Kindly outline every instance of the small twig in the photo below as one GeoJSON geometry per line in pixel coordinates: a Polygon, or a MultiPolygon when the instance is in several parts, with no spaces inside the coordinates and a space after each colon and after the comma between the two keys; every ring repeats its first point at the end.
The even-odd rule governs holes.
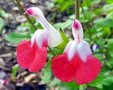
{"type": "Polygon", "coordinates": [[[1,58],[14,56],[16,55],[16,52],[12,52],[12,53],[1,54],[0,57],[1,58]]]}
{"type": "Polygon", "coordinates": [[[0,68],[5,71],[12,71],[10,69],[4,66],[0,65],[0,68]]]}
{"type": "Polygon", "coordinates": [[[56,55],[56,54],[48,45],[49,50],[52,52],[55,57],[56,55]]]}
{"type": "Polygon", "coordinates": [[[24,14],[26,18],[33,27],[35,31],[36,30],[37,30],[36,26],[35,26],[29,16],[25,13],[25,9],[24,8],[20,3],[18,0],[15,0],[18,6],[22,11],[24,13],[26,14],[24,14]]]}

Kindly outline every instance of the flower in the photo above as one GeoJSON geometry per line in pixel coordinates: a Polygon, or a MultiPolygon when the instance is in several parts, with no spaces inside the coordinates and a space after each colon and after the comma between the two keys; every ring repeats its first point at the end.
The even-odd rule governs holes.
{"type": "Polygon", "coordinates": [[[81,25],[79,21],[78,20],[74,20],[72,27],[72,31],[74,38],[74,40],[69,42],[66,47],[63,53],[63,54],[57,56],[53,58],[52,63],[52,71],[55,76],[59,79],[64,82],[70,82],[74,80],[75,80],[77,84],[86,84],[94,80],[95,80],[99,73],[101,69],[101,64],[99,60],[95,57],[92,54],[92,52],[89,45],[87,41],[83,40],[83,30],[81,25]]]}
{"type": "Polygon", "coordinates": [[[62,38],[59,32],[50,24],[49,23],[45,18],[42,12],[39,8],[35,7],[31,7],[26,10],[26,11],[29,15],[35,17],[38,22],[42,25],[44,29],[42,30],[40,29],[36,30],[32,37],[30,41],[25,40],[19,43],[17,47],[17,61],[20,66],[25,69],[27,69],[32,72],[36,72],[40,70],[41,69],[43,68],[46,63],[47,55],[47,49],[48,45],[51,47],[55,47],[62,43],[62,38]]]}
{"type": "Polygon", "coordinates": [[[48,33],[48,45],[52,47],[55,47],[62,43],[62,41],[63,41],[61,36],[59,32],[46,20],[41,10],[37,7],[31,7],[27,9],[26,12],[31,16],[32,16],[43,26],[44,30],[46,30],[48,33]],[[56,39],[56,37],[57,37],[57,38],[56,39]]]}

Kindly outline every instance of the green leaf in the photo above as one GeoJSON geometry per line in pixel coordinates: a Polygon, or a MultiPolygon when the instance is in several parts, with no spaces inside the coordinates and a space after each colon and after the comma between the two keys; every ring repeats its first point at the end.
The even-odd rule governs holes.
{"type": "Polygon", "coordinates": [[[65,48],[65,47],[69,41],[69,39],[62,30],[61,32],[60,30],[61,37],[62,35],[63,42],[58,46],[56,47],[59,48],[65,48]]]}
{"type": "Polygon", "coordinates": [[[101,89],[103,88],[103,83],[104,79],[103,75],[101,75],[97,77],[93,82],[89,83],[90,86],[95,87],[101,89]]]}
{"type": "MultiPolygon", "coordinates": [[[[104,86],[109,86],[113,84],[113,78],[111,74],[111,72],[107,71],[103,71],[105,72],[101,72],[101,74],[96,78],[97,79],[92,82],[88,84],[89,86],[98,88],[100,90],[104,90],[104,86]]],[[[106,89],[105,88],[105,90],[106,90],[106,89]]]]}
{"type": "Polygon", "coordinates": [[[73,20],[70,19],[65,22],[61,23],[57,23],[54,25],[56,29],[60,29],[60,28],[64,30],[65,29],[68,27],[71,27],[73,20]]]}
{"type": "Polygon", "coordinates": [[[91,20],[91,19],[95,17],[95,16],[94,12],[88,11],[88,8],[84,8],[84,12],[86,12],[88,13],[85,13],[85,17],[84,14],[81,14],[80,15],[80,21],[83,22],[87,22],[91,20]]]}
{"type": "Polygon", "coordinates": [[[108,18],[113,20],[113,12],[111,12],[107,14],[106,18],[108,18]]]}
{"type": "Polygon", "coordinates": [[[113,58],[111,58],[111,59],[106,61],[106,65],[110,68],[112,69],[113,67],[113,58]]]}
{"type": "Polygon", "coordinates": [[[42,71],[42,77],[41,78],[44,83],[49,83],[51,80],[52,75],[51,68],[51,61],[49,60],[46,65],[42,71]]]}
{"type": "Polygon", "coordinates": [[[53,0],[56,5],[57,3],[57,8],[62,12],[67,9],[71,6],[73,5],[74,0],[70,0],[64,1],[66,0],[53,0]]]}
{"type": "Polygon", "coordinates": [[[113,86],[113,84],[112,84],[108,86],[103,86],[105,87],[101,90],[112,90],[113,86]]]}
{"type": "Polygon", "coordinates": [[[113,39],[109,39],[108,41],[107,39],[108,51],[113,51],[113,39]]]}
{"type": "Polygon", "coordinates": [[[24,22],[26,23],[23,23],[17,27],[17,30],[20,31],[24,31],[28,30],[32,33],[36,32],[35,31],[33,27],[29,22],[24,22]]]}
{"type": "Polygon", "coordinates": [[[106,4],[105,6],[104,4],[103,11],[103,12],[108,13],[108,12],[112,12],[113,10],[113,4],[106,4]]]}
{"type": "Polygon", "coordinates": [[[43,70],[43,74],[41,78],[44,83],[49,83],[51,79],[51,74],[52,76],[51,71],[52,70],[48,68],[48,69],[43,70]]]}
{"type": "Polygon", "coordinates": [[[113,20],[108,18],[104,19],[100,18],[102,19],[98,19],[94,21],[95,24],[99,26],[106,27],[113,27],[113,20]]]}
{"type": "Polygon", "coordinates": [[[17,64],[13,66],[11,76],[12,81],[16,82],[15,81],[16,75],[19,68],[19,65],[17,64]]]}
{"type": "Polygon", "coordinates": [[[112,2],[113,4],[113,1],[111,0],[106,0],[106,2],[111,4],[112,2]]]}
{"type": "Polygon", "coordinates": [[[104,47],[104,43],[105,43],[104,39],[98,39],[96,42],[99,47],[102,48],[104,47]],[[103,42],[102,43],[102,41],[103,41],[103,42]]]}
{"type": "Polygon", "coordinates": [[[12,71],[12,75],[14,75],[14,77],[17,73],[18,68],[19,70],[19,65],[17,64],[13,66],[12,71]]]}
{"type": "Polygon", "coordinates": [[[113,39],[108,39],[107,42],[107,50],[106,54],[108,55],[109,59],[112,58],[113,58],[113,39]]]}
{"type": "Polygon", "coordinates": [[[110,28],[105,28],[101,29],[104,30],[100,32],[103,32],[103,36],[107,36],[105,37],[110,36],[111,32],[110,28]]]}
{"type": "Polygon", "coordinates": [[[7,40],[7,41],[13,44],[17,44],[23,40],[29,40],[30,39],[30,35],[29,32],[14,32],[9,34],[4,38],[7,40]]]}
{"type": "Polygon", "coordinates": [[[95,54],[93,55],[99,59],[99,60],[103,61],[103,57],[101,53],[97,53],[99,54],[95,54]]]}
{"type": "Polygon", "coordinates": [[[56,78],[55,78],[50,82],[49,86],[52,87],[57,85],[61,83],[61,81],[56,78]]]}
{"type": "Polygon", "coordinates": [[[0,16],[6,18],[10,15],[4,11],[4,10],[0,8],[0,16]]]}
{"type": "Polygon", "coordinates": [[[104,85],[108,86],[112,84],[113,84],[113,76],[110,76],[105,78],[103,84],[104,82],[104,85]]]}
{"type": "Polygon", "coordinates": [[[65,86],[69,89],[66,90],[78,90],[79,86],[80,85],[77,85],[74,81],[72,82],[68,83],[70,82],[64,83],[63,82],[64,86],[65,86]]]}

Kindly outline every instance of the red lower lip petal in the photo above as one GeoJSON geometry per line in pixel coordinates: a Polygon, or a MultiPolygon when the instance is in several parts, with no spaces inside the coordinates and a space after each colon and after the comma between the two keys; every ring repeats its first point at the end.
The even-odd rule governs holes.
{"type": "Polygon", "coordinates": [[[48,48],[44,47],[41,48],[39,50],[37,46],[34,42],[34,44],[31,48],[31,43],[30,42],[25,40],[25,41],[20,42],[17,47],[17,61],[20,66],[25,69],[29,69],[30,72],[37,72],[41,69],[43,68],[46,63],[47,53],[47,49],[48,48]]]}
{"type": "Polygon", "coordinates": [[[76,54],[74,58],[70,61],[68,59],[66,55],[64,54],[57,56],[54,58],[53,57],[52,64],[52,70],[54,75],[59,79],[64,82],[70,82],[74,80],[75,80],[77,84],[86,84],[94,80],[95,80],[99,73],[101,69],[101,64],[99,60],[91,55],[92,56],[88,56],[86,62],[83,62],[79,56],[79,55],[76,54]]]}

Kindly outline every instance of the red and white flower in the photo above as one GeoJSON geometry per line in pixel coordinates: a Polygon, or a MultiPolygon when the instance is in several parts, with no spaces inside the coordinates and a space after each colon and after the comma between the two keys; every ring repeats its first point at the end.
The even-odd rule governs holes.
{"type": "Polygon", "coordinates": [[[27,69],[32,72],[36,72],[40,70],[45,65],[47,57],[47,49],[48,45],[51,47],[55,47],[62,43],[62,39],[60,33],[50,24],[48,22],[45,18],[42,12],[39,8],[35,7],[31,7],[26,10],[26,11],[29,15],[35,17],[38,22],[42,25],[44,29],[42,30],[40,29],[36,30],[32,37],[30,41],[25,40],[19,43],[17,47],[17,61],[20,66],[25,69],[27,69]]]}
{"type": "Polygon", "coordinates": [[[66,47],[63,54],[57,56],[53,58],[52,63],[52,71],[55,76],[59,79],[64,82],[70,82],[74,80],[75,80],[77,84],[86,84],[94,80],[95,80],[99,73],[101,69],[101,64],[99,60],[95,57],[92,54],[92,52],[88,43],[84,40],[83,39],[83,30],[81,25],[79,21],[78,20],[74,20],[72,27],[72,31],[74,38],[74,40],[69,42],[66,47]]]}

